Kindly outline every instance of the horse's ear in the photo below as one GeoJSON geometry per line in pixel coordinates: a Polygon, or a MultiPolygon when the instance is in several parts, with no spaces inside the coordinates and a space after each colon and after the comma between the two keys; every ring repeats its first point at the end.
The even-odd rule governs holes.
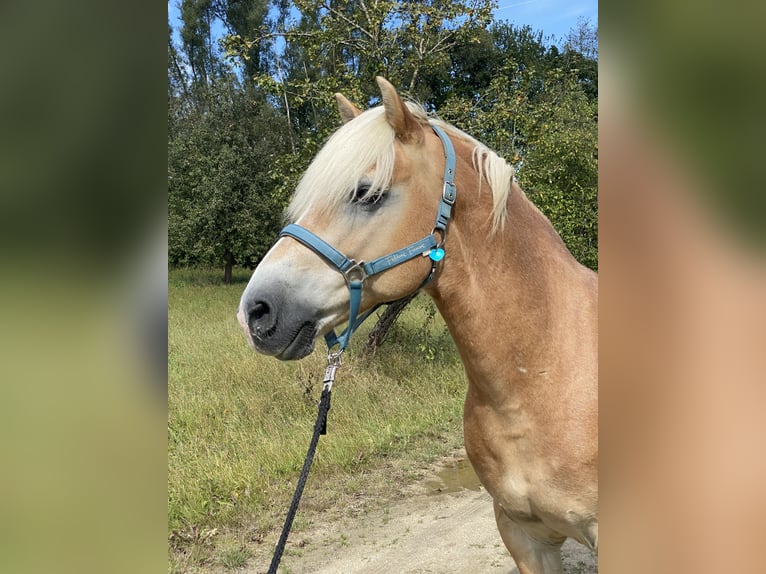
{"type": "Polygon", "coordinates": [[[363,112],[359,109],[340,93],[336,93],[335,96],[340,114],[344,124],[347,123],[362,113],[363,112]]]}
{"type": "Polygon", "coordinates": [[[398,139],[405,143],[421,143],[423,140],[423,132],[419,123],[410,111],[395,89],[392,84],[382,77],[378,76],[376,80],[381,92],[386,118],[388,122],[394,130],[398,139]]]}

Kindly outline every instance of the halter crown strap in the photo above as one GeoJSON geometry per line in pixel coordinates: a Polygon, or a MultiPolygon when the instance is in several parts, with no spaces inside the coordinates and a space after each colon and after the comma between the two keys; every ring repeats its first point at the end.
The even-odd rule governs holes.
{"type": "Polygon", "coordinates": [[[434,125],[430,125],[442,142],[445,153],[445,169],[443,178],[444,182],[442,197],[439,205],[439,209],[434,230],[438,230],[442,233],[443,239],[446,235],[446,228],[451,216],[451,211],[456,198],[456,187],[454,181],[455,161],[455,152],[450,140],[442,129],[434,125]]]}
{"type": "Polygon", "coordinates": [[[444,256],[443,245],[456,196],[456,189],[454,181],[455,163],[455,153],[451,141],[443,130],[434,124],[430,125],[444,146],[445,157],[444,185],[435,224],[431,234],[416,242],[367,263],[351,259],[309,230],[296,224],[289,224],[281,230],[279,237],[292,237],[322,257],[343,275],[349,290],[349,323],[339,337],[332,331],[324,336],[329,349],[340,344],[340,351],[345,350],[353,333],[369,315],[373,313],[379,305],[359,316],[358,312],[361,305],[362,289],[365,280],[369,277],[387,270],[419,256],[429,256],[432,261],[432,270],[418,289],[425,285],[432,277],[438,263],[444,256]],[[435,234],[440,231],[441,238],[437,240],[435,234]]]}

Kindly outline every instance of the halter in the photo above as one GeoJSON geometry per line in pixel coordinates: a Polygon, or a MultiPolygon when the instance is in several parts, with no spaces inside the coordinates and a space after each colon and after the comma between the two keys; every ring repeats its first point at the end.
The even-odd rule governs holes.
{"type": "Polygon", "coordinates": [[[438,263],[445,255],[443,245],[446,238],[446,231],[456,196],[456,188],[454,183],[455,161],[455,153],[451,142],[443,130],[435,125],[430,125],[443,144],[445,155],[444,185],[435,225],[430,234],[419,241],[367,263],[349,258],[307,229],[297,224],[289,224],[281,230],[279,237],[292,237],[312,250],[336,268],[343,275],[350,293],[349,314],[349,321],[345,330],[338,337],[333,330],[324,337],[329,350],[336,345],[341,345],[337,355],[343,352],[349,344],[350,337],[369,315],[377,309],[380,305],[374,307],[362,315],[358,315],[361,302],[363,284],[367,278],[387,270],[419,256],[428,256],[432,263],[431,271],[416,291],[430,281],[436,269],[438,263]],[[440,233],[441,239],[437,240],[436,232],[440,233]]]}

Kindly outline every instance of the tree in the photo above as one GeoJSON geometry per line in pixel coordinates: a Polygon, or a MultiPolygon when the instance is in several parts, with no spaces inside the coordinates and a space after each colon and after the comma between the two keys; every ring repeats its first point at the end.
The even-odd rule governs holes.
{"type": "Polygon", "coordinates": [[[566,51],[578,54],[585,60],[594,61],[598,61],[598,30],[587,18],[579,17],[576,26],[568,33],[565,45],[566,51]]]}
{"type": "Polygon", "coordinates": [[[209,80],[215,77],[218,71],[218,62],[215,55],[211,30],[211,25],[215,16],[211,0],[183,0],[180,7],[183,24],[180,33],[183,50],[187,57],[187,61],[189,66],[195,87],[204,87],[208,85],[209,80]]]}
{"type": "Polygon", "coordinates": [[[233,34],[226,39],[227,53],[241,61],[252,47],[277,38],[284,40],[284,49],[271,55],[270,64],[254,77],[256,82],[269,91],[291,120],[291,126],[302,136],[307,136],[306,128],[325,124],[328,110],[333,105],[332,94],[342,90],[348,97],[361,103],[374,101],[379,95],[373,78],[382,74],[414,98],[427,103],[431,97],[430,85],[421,79],[430,77],[437,70],[449,75],[450,65],[450,52],[458,43],[478,42],[482,31],[490,23],[492,2],[488,0],[403,2],[380,0],[368,2],[361,0],[325,0],[321,1],[295,0],[294,6],[300,16],[290,24],[281,19],[272,23],[271,29],[258,31],[251,37],[233,34]],[[302,106],[307,112],[306,121],[299,123],[302,106]]]}
{"type": "Polygon", "coordinates": [[[519,174],[520,182],[525,185],[531,198],[549,218],[576,259],[595,270],[598,266],[597,238],[598,234],[598,140],[597,103],[590,100],[575,74],[556,71],[552,75],[546,99],[539,107],[527,132],[528,149],[525,164],[519,174]]]}
{"type": "Polygon", "coordinates": [[[210,88],[209,98],[216,101],[215,107],[206,113],[194,110],[186,116],[169,142],[168,158],[169,192],[169,258],[173,264],[223,263],[225,267],[225,281],[230,282],[234,263],[252,265],[265,253],[279,229],[281,212],[285,202],[273,194],[274,183],[267,167],[285,150],[285,137],[280,138],[281,123],[271,107],[233,86],[221,84],[210,88]]]}
{"type": "Polygon", "coordinates": [[[515,28],[504,23],[491,28],[497,50],[501,54],[491,79],[486,86],[478,86],[468,99],[463,93],[448,97],[440,109],[441,115],[488,145],[516,167],[518,181],[530,198],[549,218],[573,254],[582,263],[596,270],[598,264],[597,241],[597,164],[598,146],[597,101],[589,91],[597,82],[597,69],[594,65],[587,75],[583,75],[583,62],[594,63],[578,53],[561,52],[554,46],[544,47],[541,34],[533,34],[529,28],[515,28]]]}
{"type": "MultiPolygon", "coordinates": [[[[270,2],[266,0],[216,0],[216,13],[230,34],[237,35],[246,35],[258,30],[267,25],[270,2]]],[[[260,72],[265,66],[269,48],[268,44],[253,44],[242,56],[243,78],[251,78],[260,72]]]]}
{"type": "Polygon", "coordinates": [[[169,257],[171,264],[207,264],[224,265],[224,281],[231,281],[233,264],[252,265],[266,252],[277,232],[285,199],[275,193],[274,174],[268,169],[286,151],[287,133],[279,115],[262,92],[250,82],[242,81],[231,65],[222,58],[211,35],[213,23],[230,14],[236,26],[251,17],[261,4],[253,1],[236,3],[245,15],[227,7],[236,5],[219,0],[183,0],[181,7],[182,23],[180,47],[175,45],[169,27],[168,62],[168,179],[169,257]]]}
{"type": "Polygon", "coordinates": [[[564,45],[564,51],[565,67],[576,71],[578,79],[584,91],[591,100],[596,100],[598,93],[598,30],[589,20],[581,17],[578,21],[576,27],[571,30],[564,45]]]}

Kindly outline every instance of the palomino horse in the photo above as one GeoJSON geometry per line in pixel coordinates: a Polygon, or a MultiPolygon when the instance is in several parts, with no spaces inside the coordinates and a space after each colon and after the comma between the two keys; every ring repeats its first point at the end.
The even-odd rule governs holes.
{"type": "Polygon", "coordinates": [[[316,338],[349,319],[352,331],[358,314],[422,288],[433,298],[454,339],[468,376],[464,414],[465,448],[476,473],[493,500],[498,529],[521,574],[561,573],[560,547],[568,536],[595,550],[597,546],[597,275],[575,261],[549,222],[514,183],[512,168],[492,151],[454,127],[428,118],[420,107],[404,102],[390,83],[378,77],[383,105],[362,113],[338,93],[336,97],[345,124],[326,142],[303,176],[287,213],[292,222],[256,269],[241,298],[238,318],[255,349],[283,360],[299,359],[312,352],[316,338]]]}

